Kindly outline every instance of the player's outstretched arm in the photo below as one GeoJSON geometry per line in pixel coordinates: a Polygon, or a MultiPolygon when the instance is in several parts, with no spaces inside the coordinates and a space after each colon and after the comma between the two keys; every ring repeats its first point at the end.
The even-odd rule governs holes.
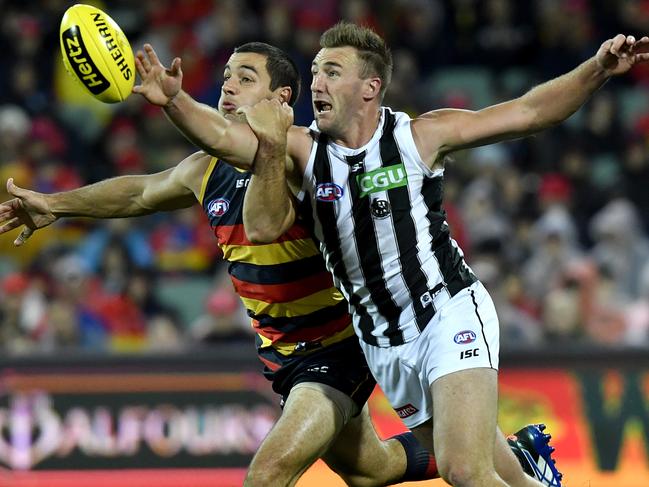
{"type": "Polygon", "coordinates": [[[14,198],[0,204],[0,235],[23,225],[21,232],[14,241],[14,245],[20,246],[38,229],[45,227],[62,217],[120,218],[146,215],[157,211],[178,209],[188,207],[196,202],[195,192],[193,186],[200,186],[201,175],[208,166],[210,157],[204,153],[196,153],[183,161],[176,167],[151,175],[132,175],[113,178],[65,192],[45,194],[22,188],[16,185],[11,178],[7,181],[7,190],[14,198]]]}
{"type": "Polygon", "coordinates": [[[246,234],[250,241],[258,243],[271,242],[287,231],[293,225],[295,218],[294,200],[288,185],[286,167],[289,160],[287,156],[287,133],[293,122],[293,109],[286,103],[281,103],[276,99],[262,101],[253,106],[242,107],[239,111],[245,114],[247,122],[259,140],[259,144],[255,158],[252,176],[244,200],[243,217],[246,234]]]}
{"type": "Polygon", "coordinates": [[[649,60],[649,37],[644,37],[637,41],[634,37],[621,34],[604,42],[594,56],[570,72],[538,86],[519,98],[477,111],[443,109],[427,113],[413,122],[413,134],[424,161],[431,164],[447,153],[457,150],[524,136],[534,133],[560,123],[575,112],[612,76],[624,74],[634,65],[649,60]]]}
{"type": "Polygon", "coordinates": [[[136,68],[141,79],[141,83],[133,87],[133,92],[141,95],[149,102],[163,108],[167,116],[183,135],[195,145],[209,154],[224,159],[230,164],[247,169],[251,167],[257,145],[257,140],[247,124],[237,122],[227,119],[214,108],[196,101],[187,93],[182,90],[182,77],[181,58],[175,58],[169,68],[165,67],[150,44],[144,44],[144,51],[137,51],[135,59],[136,68]]]}

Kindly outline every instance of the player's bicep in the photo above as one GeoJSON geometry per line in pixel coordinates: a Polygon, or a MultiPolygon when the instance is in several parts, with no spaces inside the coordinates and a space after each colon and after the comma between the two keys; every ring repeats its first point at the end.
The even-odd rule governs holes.
{"type": "Polygon", "coordinates": [[[418,146],[421,145],[422,157],[438,157],[457,150],[484,145],[523,136],[533,132],[534,114],[522,103],[517,100],[512,100],[477,111],[453,109],[443,109],[430,112],[413,121],[413,133],[418,146]]]}
{"type": "Polygon", "coordinates": [[[186,158],[174,167],[152,175],[142,176],[147,179],[143,187],[142,198],[143,206],[153,211],[171,210],[189,207],[196,202],[195,186],[200,188],[200,182],[205,171],[209,164],[211,157],[203,152],[198,152],[186,158]]]}

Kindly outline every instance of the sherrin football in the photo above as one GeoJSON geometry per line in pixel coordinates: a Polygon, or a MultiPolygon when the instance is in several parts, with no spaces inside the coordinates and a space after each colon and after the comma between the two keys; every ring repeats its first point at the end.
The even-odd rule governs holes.
{"type": "Polygon", "coordinates": [[[130,94],[134,84],[135,74],[134,56],[130,44],[118,24],[103,11],[90,5],[76,4],[69,8],[63,16],[60,27],[60,43],[65,67],[94,97],[103,102],[114,103],[125,100],[130,94]]]}

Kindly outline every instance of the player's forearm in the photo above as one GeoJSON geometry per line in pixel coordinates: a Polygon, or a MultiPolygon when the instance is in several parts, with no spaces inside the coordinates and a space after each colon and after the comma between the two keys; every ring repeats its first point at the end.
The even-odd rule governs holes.
{"type": "Polygon", "coordinates": [[[524,95],[520,100],[533,116],[531,131],[541,130],[561,122],[569,117],[579,109],[609,78],[593,57],[573,70],[563,75],[538,86],[524,95]]]}
{"type": "Polygon", "coordinates": [[[181,90],[164,108],[164,112],[170,120],[189,141],[212,156],[223,157],[219,150],[221,142],[224,138],[228,122],[218,111],[207,105],[198,102],[185,92],[181,90]]]}
{"type": "Polygon", "coordinates": [[[271,242],[286,232],[294,222],[295,216],[292,196],[287,184],[285,167],[286,155],[286,145],[285,141],[279,144],[264,140],[260,140],[255,160],[254,171],[247,190],[244,202],[243,217],[246,234],[249,240],[256,243],[266,243],[271,242]]]}
{"type": "Polygon", "coordinates": [[[196,146],[205,152],[239,168],[251,170],[257,143],[257,139],[246,124],[231,121],[227,119],[217,110],[212,107],[198,102],[184,91],[180,91],[164,108],[165,114],[181,133],[196,146]]]}
{"type": "Polygon", "coordinates": [[[45,195],[50,210],[57,218],[66,217],[117,218],[145,215],[157,211],[153,208],[147,208],[142,197],[144,190],[144,176],[124,176],[110,179],[69,191],[45,195]]]}

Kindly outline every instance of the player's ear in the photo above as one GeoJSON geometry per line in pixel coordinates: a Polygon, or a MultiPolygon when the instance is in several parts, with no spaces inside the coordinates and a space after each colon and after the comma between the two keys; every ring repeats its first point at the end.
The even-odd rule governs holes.
{"type": "Polygon", "coordinates": [[[292,89],[288,86],[278,88],[278,92],[280,100],[280,102],[284,102],[289,103],[291,98],[292,93],[292,89]]]}
{"type": "Polygon", "coordinates": [[[379,96],[380,94],[382,83],[380,78],[376,77],[372,77],[365,80],[363,86],[363,98],[367,100],[373,99],[379,96]]]}

